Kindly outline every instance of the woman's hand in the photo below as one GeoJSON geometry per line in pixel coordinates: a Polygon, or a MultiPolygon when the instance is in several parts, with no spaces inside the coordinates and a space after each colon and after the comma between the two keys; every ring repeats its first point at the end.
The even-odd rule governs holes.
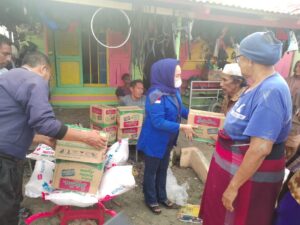
{"type": "Polygon", "coordinates": [[[192,140],[193,139],[193,135],[195,135],[195,133],[193,129],[193,126],[189,124],[180,124],[180,129],[183,130],[188,140],[192,140]]]}
{"type": "Polygon", "coordinates": [[[235,210],[234,209],[233,204],[236,198],[238,193],[238,189],[233,187],[233,186],[229,184],[224,193],[223,192],[222,201],[223,205],[227,210],[231,212],[235,210]]]}

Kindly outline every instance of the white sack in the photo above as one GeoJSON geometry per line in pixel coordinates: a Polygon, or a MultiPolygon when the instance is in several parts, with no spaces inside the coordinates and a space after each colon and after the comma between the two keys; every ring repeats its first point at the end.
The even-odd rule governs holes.
{"type": "Polygon", "coordinates": [[[34,198],[41,197],[43,192],[46,193],[53,191],[52,185],[53,173],[55,165],[56,164],[52,162],[47,160],[37,160],[35,166],[34,170],[31,176],[29,181],[25,186],[25,195],[29,197],[34,198]]]}
{"type": "Polygon", "coordinates": [[[127,165],[125,166],[115,166],[104,172],[98,193],[98,197],[99,199],[103,199],[108,196],[109,197],[113,197],[119,195],[128,191],[135,187],[135,180],[133,175],[132,174],[132,165],[127,165]]]}
{"type": "Polygon", "coordinates": [[[50,146],[43,144],[39,144],[33,152],[27,155],[26,154],[26,158],[37,160],[41,160],[43,159],[53,161],[55,160],[54,154],[55,152],[50,146]]]}
{"type": "Polygon", "coordinates": [[[69,191],[61,190],[55,190],[55,191],[45,196],[45,199],[50,201],[56,204],[56,205],[65,206],[69,206],[86,207],[91,206],[97,203],[98,201],[96,195],[85,193],[69,191]]]}
{"type": "Polygon", "coordinates": [[[117,165],[123,165],[128,160],[129,154],[128,138],[124,139],[122,139],[119,141],[113,144],[109,149],[106,154],[105,164],[104,166],[105,170],[117,165]]]}

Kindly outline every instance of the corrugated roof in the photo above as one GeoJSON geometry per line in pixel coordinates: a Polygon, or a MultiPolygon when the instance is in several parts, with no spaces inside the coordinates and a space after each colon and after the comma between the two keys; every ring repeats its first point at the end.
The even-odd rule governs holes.
{"type": "Polygon", "coordinates": [[[213,4],[229,7],[233,7],[237,8],[244,9],[274,13],[289,14],[291,15],[300,14],[300,1],[298,0],[271,0],[273,1],[267,0],[215,0],[191,0],[189,1],[213,4]]]}

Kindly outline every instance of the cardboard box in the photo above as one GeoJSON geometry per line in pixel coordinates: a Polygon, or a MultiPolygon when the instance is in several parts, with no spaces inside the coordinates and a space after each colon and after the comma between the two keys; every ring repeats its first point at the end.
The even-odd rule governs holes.
{"type": "Polygon", "coordinates": [[[53,187],[59,189],[75,191],[84,192],[94,194],[96,194],[100,184],[103,172],[104,163],[95,164],[75,162],[71,161],[57,160],[56,162],[53,180],[53,187]]]}
{"type": "Polygon", "coordinates": [[[108,136],[108,144],[110,145],[116,142],[117,138],[117,132],[118,128],[116,124],[114,125],[105,125],[94,123],[92,120],[90,123],[90,128],[93,129],[105,132],[108,136]]]}
{"type": "Polygon", "coordinates": [[[124,129],[118,128],[118,139],[129,138],[129,144],[136,144],[139,137],[141,131],[141,127],[134,127],[130,128],[122,128],[124,129]]]}
{"type": "Polygon", "coordinates": [[[214,143],[217,137],[218,131],[223,128],[224,123],[225,119],[225,115],[221,113],[217,113],[205,111],[197,110],[190,110],[188,118],[188,124],[190,124],[198,127],[194,129],[197,135],[194,139],[195,140],[202,142],[214,143]]]}
{"type": "Polygon", "coordinates": [[[104,105],[91,105],[90,108],[90,119],[96,123],[107,124],[105,125],[112,124],[116,124],[117,110],[116,108],[104,105]]]}
{"type": "Polygon", "coordinates": [[[142,108],[135,106],[120,106],[122,107],[117,107],[117,121],[119,128],[124,129],[122,128],[141,127],[143,122],[144,111],[142,108]]]}
{"type": "MultiPolygon", "coordinates": [[[[97,149],[93,147],[82,142],[70,141],[58,140],[56,144],[55,151],[55,158],[73,161],[92,163],[100,163],[104,160],[104,156],[106,148],[106,146],[102,149],[97,149]]],[[[101,135],[107,138],[107,134],[101,131],[100,134],[101,135]]],[[[87,130],[86,128],[82,131],[87,130]]]]}

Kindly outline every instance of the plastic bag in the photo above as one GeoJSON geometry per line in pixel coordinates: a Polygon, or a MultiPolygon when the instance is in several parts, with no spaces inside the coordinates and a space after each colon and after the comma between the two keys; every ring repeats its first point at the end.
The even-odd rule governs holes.
{"type": "Polygon", "coordinates": [[[115,166],[104,172],[100,186],[98,193],[98,198],[101,200],[108,197],[110,198],[119,195],[128,191],[135,187],[135,180],[133,175],[132,174],[132,165],[128,165],[124,166],[115,166]]]}
{"type": "Polygon", "coordinates": [[[37,160],[41,160],[43,159],[53,161],[55,160],[54,154],[55,152],[50,146],[43,144],[39,144],[33,152],[27,155],[26,154],[26,158],[37,160]]]}
{"type": "Polygon", "coordinates": [[[122,165],[127,162],[129,155],[129,149],[128,142],[128,138],[124,139],[122,139],[119,141],[113,144],[109,149],[106,154],[105,165],[104,167],[105,169],[106,170],[114,166],[118,165],[122,165]]]}
{"type": "Polygon", "coordinates": [[[25,186],[25,195],[29,197],[34,198],[41,197],[43,192],[44,193],[48,193],[53,191],[52,185],[53,173],[55,165],[56,164],[48,160],[37,160],[35,166],[34,170],[31,176],[29,181],[25,186]]]}
{"type": "Polygon", "coordinates": [[[97,196],[92,194],[86,193],[77,192],[60,190],[55,190],[54,192],[50,193],[47,195],[45,197],[46,200],[49,200],[57,205],[65,206],[65,205],[69,206],[69,205],[73,206],[82,207],[86,207],[91,206],[97,203],[98,201],[97,196]]]}
{"type": "Polygon", "coordinates": [[[135,180],[132,174],[132,165],[126,166],[115,166],[108,170],[103,174],[102,180],[98,191],[96,195],[93,194],[77,192],[61,190],[57,190],[45,196],[45,200],[49,200],[58,205],[68,205],[82,207],[87,207],[97,203],[99,200],[108,199],[113,197],[124,193],[130,190],[135,187],[135,180]]]}
{"type": "Polygon", "coordinates": [[[170,168],[168,168],[167,173],[167,180],[166,187],[168,199],[169,199],[177,204],[181,206],[186,205],[188,197],[187,191],[188,187],[188,185],[189,184],[185,183],[181,185],[178,184],[175,176],[170,168]]]}

